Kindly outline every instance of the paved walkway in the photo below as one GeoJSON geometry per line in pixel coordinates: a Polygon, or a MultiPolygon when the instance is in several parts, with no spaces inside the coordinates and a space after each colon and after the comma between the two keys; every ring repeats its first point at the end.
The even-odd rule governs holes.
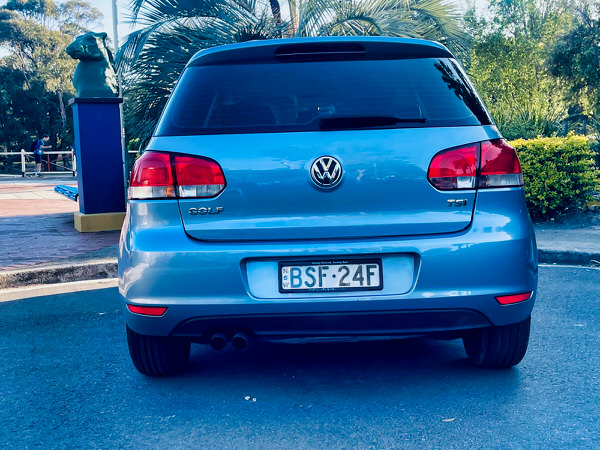
{"type": "MultiPolygon", "coordinates": [[[[54,186],[58,184],[76,186],[76,179],[70,175],[49,175],[39,178],[0,175],[0,289],[44,282],[48,283],[115,276],[119,231],[88,233],[80,233],[73,227],[73,213],[78,211],[78,204],[54,192],[54,186]]],[[[535,225],[540,262],[600,266],[600,210],[563,216],[560,220],[535,225]]]]}
{"type": "MultiPolygon", "coordinates": [[[[64,260],[107,248],[116,246],[119,236],[119,231],[89,233],[80,233],[73,227],[73,213],[78,211],[78,203],[54,192],[54,187],[58,184],[76,186],[76,179],[71,176],[48,175],[42,178],[0,176],[0,270],[17,269],[38,264],[64,260]]],[[[116,247],[113,254],[116,258],[116,247]]]]}
{"type": "Polygon", "coordinates": [[[78,207],[77,203],[62,196],[56,194],[53,190],[56,184],[63,184],[72,186],[76,186],[76,181],[71,177],[54,177],[54,179],[49,179],[49,177],[37,178],[9,178],[3,179],[0,176],[0,218],[29,216],[62,213],[71,213],[77,211],[78,207]]]}

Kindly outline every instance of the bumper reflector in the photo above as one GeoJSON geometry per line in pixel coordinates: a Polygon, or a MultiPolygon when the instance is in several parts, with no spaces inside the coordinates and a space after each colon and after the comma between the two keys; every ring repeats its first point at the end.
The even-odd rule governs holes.
{"type": "Polygon", "coordinates": [[[162,316],[166,311],[168,307],[159,307],[143,306],[129,305],[128,303],[127,307],[131,312],[142,315],[153,316],[162,316]]]}
{"type": "Polygon", "coordinates": [[[526,292],[526,293],[511,295],[501,296],[497,296],[496,299],[499,303],[503,305],[512,304],[520,302],[527,300],[532,296],[533,292],[526,292]]]}

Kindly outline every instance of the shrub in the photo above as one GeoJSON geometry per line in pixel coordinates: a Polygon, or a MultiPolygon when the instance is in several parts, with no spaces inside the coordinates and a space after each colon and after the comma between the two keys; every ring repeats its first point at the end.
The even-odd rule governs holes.
{"type": "Polygon", "coordinates": [[[540,112],[533,110],[524,109],[521,107],[522,110],[518,112],[512,111],[511,115],[501,114],[496,114],[494,117],[496,123],[503,136],[508,139],[516,139],[520,138],[529,139],[533,139],[540,136],[557,136],[559,120],[558,114],[554,114],[544,111],[540,112]]]}
{"type": "Polygon", "coordinates": [[[587,137],[570,134],[566,137],[539,138],[527,140],[521,139],[510,142],[516,149],[522,166],[525,183],[526,196],[529,212],[534,219],[548,219],[564,213],[567,209],[582,207],[600,187],[600,173],[595,164],[595,153],[592,147],[592,141],[587,137]]]}
{"type": "Polygon", "coordinates": [[[594,136],[594,137],[590,139],[591,144],[591,148],[595,159],[597,169],[598,168],[600,168],[600,136],[594,136]]]}

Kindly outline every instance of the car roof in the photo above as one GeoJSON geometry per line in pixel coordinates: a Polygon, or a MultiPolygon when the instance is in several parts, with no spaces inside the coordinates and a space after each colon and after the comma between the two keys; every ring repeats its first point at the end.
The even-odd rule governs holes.
{"type": "Polygon", "coordinates": [[[188,61],[188,66],[271,63],[285,61],[320,61],[343,60],[366,60],[420,58],[433,57],[452,58],[453,56],[447,48],[441,44],[436,42],[413,38],[371,37],[363,36],[361,37],[323,37],[276,39],[250,41],[242,43],[217,46],[199,51],[188,61]]]}

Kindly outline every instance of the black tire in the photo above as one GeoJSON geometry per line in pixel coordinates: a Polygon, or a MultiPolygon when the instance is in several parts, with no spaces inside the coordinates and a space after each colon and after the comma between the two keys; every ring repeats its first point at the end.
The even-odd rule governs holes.
{"type": "Polygon", "coordinates": [[[136,368],[141,374],[152,376],[166,376],[178,374],[184,371],[188,363],[190,351],[190,341],[183,338],[173,337],[153,336],[138,334],[127,327],[127,337],[130,355],[133,363],[136,368]]]}
{"type": "Polygon", "coordinates": [[[509,368],[519,363],[523,358],[527,350],[529,338],[531,318],[529,317],[521,322],[504,326],[490,327],[471,331],[468,335],[463,337],[463,343],[469,359],[474,365],[487,368],[509,368]]]}

